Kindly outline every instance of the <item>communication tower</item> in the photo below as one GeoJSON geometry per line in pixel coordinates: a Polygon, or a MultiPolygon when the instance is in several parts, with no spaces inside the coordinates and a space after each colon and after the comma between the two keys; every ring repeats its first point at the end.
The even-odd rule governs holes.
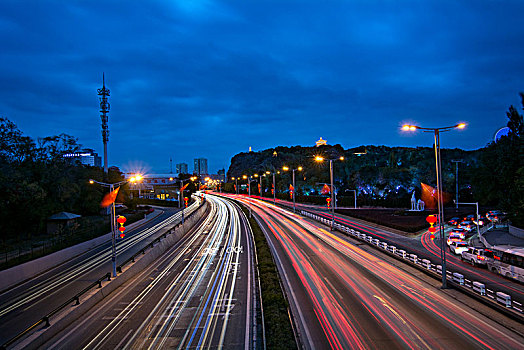
{"type": "Polygon", "coordinates": [[[102,134],[104,149],[104,173],[107,177],[108,171],[107,144],[109,137],[108,118],[107,113],[109,112],[110,106],[108,101],[108,97],[110,94],[110,90],[105,87],[105,75],[103,72],[103,87],[97,90],[99,96],[100,104],[101,122],[102,130],[102,134]]]}

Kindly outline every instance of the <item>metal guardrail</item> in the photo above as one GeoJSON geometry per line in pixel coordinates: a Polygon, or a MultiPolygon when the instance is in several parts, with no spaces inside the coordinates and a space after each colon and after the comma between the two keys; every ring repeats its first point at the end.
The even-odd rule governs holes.
{"type": "Polygon", "coordinates": [[[0,347],[1,350],[5,350],[9,346],[13,344],[32,331],[36,329],[39,325],[44,324],[43,327],[45,328],[50,326],[50,318],[66,307],[71,305],[74,301],[76,306],[80,304],[80,297],[96,286],[101,289],[102,285],[102,281],[106,279],[110,281],[111,277],[111,273],[108,272],[107,274],[95,281],[71,298],[65,302],[43,317],[38,321],[3,344],[0,347]]]}
{"type": "MultiPolygon", "coordinates": [[[[27,335],[37,328],[40,325],[44,324],[43,328],[50,327],[50,318],[63,309],[69,306],[75,301],[75,306],[80,304],[80,297],[89,291],[94,287],[102,288],[102,281],[106,279],[109,281],[111,280],[111,273],[109,272],[92,283],[74,296],[43,317],[38,321],[13,337],[0,346],[0,350],[6,350],[11,345],[15,343],[23,337],[27,335]]],[[[143,255],[148,248],[153,248],[156,242],[158,243],[169,234],[175,232],[175,229],[181,225],[181,220],[178,223],[151,242],[145,247],[117,267],[117,272],[122,273],[122,267],[134,261],[138,255],[143,255]]],[[[194,214],[206,201],[201,201],[196,209],[195,207],[185,218],[186,220],[194,214]]]]}
{"type": "MultiPolygon", "coordinates": [[[[486,288],[485,284],[481,282],[468,280],[460,273],[447,270],[446,277],[456,287],[472,295],[485,302],[490,302],[491,305],[495,306],[512,317],[516,317],[521,321],[523,320],[522,315],[524,315],[523,304],[512,299],[510,295],[503,292],[493,290],[486,288]],[[510,310],[515,312],[506,312],[510,310]]],[[[398,259],[402,260],[435,277],[442,275],[442,266],[435,264],[429,260],[420,258],[416,254],[412,254],[387,243],[379,240],[370,235],[361,232],[343,224],[335,223],[334,228],[341,232],[346,233],[354,238],[367,243],[380,249],[388,254],[393,256],[398,259]]],[[[325,224],[330,224],[331,220],[316,214],[301,209],[300,214],[325,224]]]]}

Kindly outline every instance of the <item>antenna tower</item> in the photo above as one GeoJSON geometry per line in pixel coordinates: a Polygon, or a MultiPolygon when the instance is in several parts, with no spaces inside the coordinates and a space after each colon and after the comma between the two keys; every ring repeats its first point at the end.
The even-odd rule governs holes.
{"type": "Polygon", "coordinates": [[[105,75],[103,72],[103,87],[97,90],[99,96],[100,104],[101,122],[102,130],[102,134],[104,149],[104,173],[107,177],[108,171],[107,144],[109,139],[108,117],[107,115],[108,111],[109,113],[110,105],[108,101],[108,97],[110,94],[110,90],[105,87],[105,75]]]}

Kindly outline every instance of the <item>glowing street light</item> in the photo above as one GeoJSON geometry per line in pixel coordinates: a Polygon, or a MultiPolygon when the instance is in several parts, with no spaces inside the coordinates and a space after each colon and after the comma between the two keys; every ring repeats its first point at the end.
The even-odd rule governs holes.
{"type": "MultiPolygon", "coordinates": [[[[116,229],[117,231],[116,216],[115,199],[111,204],[110,217],[111,222],[112,244],[112,254],[111,256],[113,273],[113,277],[117,277],[116,266],[116,229]]],[[[122,181],[115,183],[105,183],[101,182],[91,179],[89,181],[90,184],[98,184],[105,187],[109,187],[110,193],[114,192],[116,187],[117,190],[121,186],[129,182],[137,182],[142,180],[142,175],[137,175],[127,180],[122,181]]]]}
{"type": "Polygon", "coordinates": [[[401,130],[408,131],[422,130],[425,132],[434,132],[434,145],[436,169],[437,191],[438,217],[439,230],[440,234],[442,274],[442,288],[447,288],[446,265],[445,241],[444,236],[443,218],[444,214],[443,210],[442,187],[440,144],[440,132],[449,131],[455,129],[464,129],[467,123],[458,123],[458,124],[451,126],[436,128],[426,128],[414,125],[403,125],[401,130]]]}
{"type": "Polygon", "coordinates": [[[272,174],[273,186],[273,199],[275,205],[276,203],[276,189],[275,176],[276,174],[280,174],[280,171],[276,171],[274,170],[273,172],[269,171],[264,172],[268,175],[271,174],[272,174]]]}
{"type": "MultiPolygon", "coordinates": [[[[292,175],[293,189],[292,193],[293,203],[293,210],[294,214],[296,212],[295,195],[295,171],[302,171],[303,169],[300,165],[298,168],[294,169],[292,169],[292,175]]],[[[289,171],[290,169],[289,167],[285,166],[283,168],[284,171],[289,171]]]]}
{"type": "Polygon", "coordinates": [[[320,156],[316,156],[314,160],[318,162],[322,162],[325,160],[329,160],[330,168],[330,176],[331,190],[330,188],[331,196],[332,220],[331,227],[331,231],[335,230],[334,229],[335,215],[334,211],[335,203],[334,190],[333,169],[333,161],[339,160],[341,161],[345,160],[343,156],[336,158],[325,159],[324,157],[320,156]]]}
{"type": "Polygon", "coordinates": [[[231,180],[235,181],[235,191],[238,196],[238,179],[240,178],[236,177],[232,177],[231,180]]]}

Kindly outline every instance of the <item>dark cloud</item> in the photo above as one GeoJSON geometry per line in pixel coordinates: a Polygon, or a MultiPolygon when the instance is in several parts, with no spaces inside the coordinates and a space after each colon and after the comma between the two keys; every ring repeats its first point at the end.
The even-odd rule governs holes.
{"type": "Polygon", "coordinates": [[[321,136],[329,142],[351,147],[366,144],[407,145],[432,145],[432,139],[426,134],[404,135],[397,130],[404,120],[432,127],[450,125],[460,121],[470,122],[466,131],[446,133],[442,141],[443,147],[479,148],[487,143],[498,128],[506,123],[505,112],[511,104],[518,105],[524,75],[521,18],[524,2],[480,0],[460,1],[327,1],[184,1],[0,1],[0,76],[0,114],[14,121],[22,131],[35,138],[64,132],[78,137],[80,142],[101,152],[100,124],[96,91],[101,86],[101,75],[104,71],[111,96],[109,162],[126,167],[130,164],[146,164],[153,172],[169,171],[169,160],[191,164],[194,157],[207,157],[212,171],[228,166],[231,156],[252,146],[255,150],[282,145],[310,145],[321,136]]]}

